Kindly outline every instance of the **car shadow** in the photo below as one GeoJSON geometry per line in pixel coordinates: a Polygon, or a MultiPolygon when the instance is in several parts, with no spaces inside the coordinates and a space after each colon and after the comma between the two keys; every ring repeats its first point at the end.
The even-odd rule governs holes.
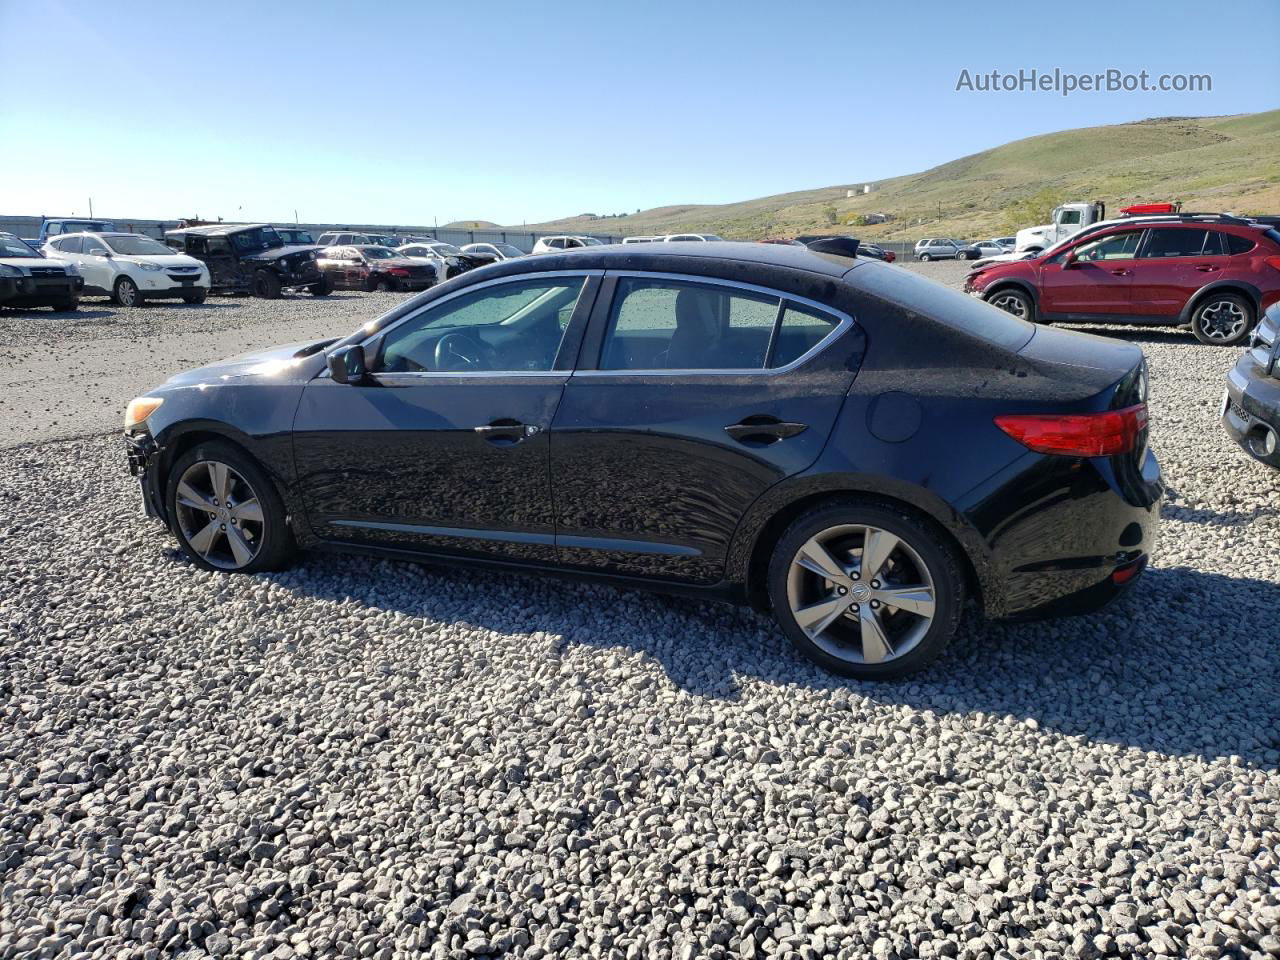
{"type": "MultiPolygon", "coordinates": [[[[1201,344],[1190,330],[1174,326],[1166,327],[1153,327],[1134,325],[1081,324],[1055,323],[1054,326],[1077,332],[1085,333],[1137,343],[1164,344],[1193,344],[1199,347],[1211,348],[1217,345],[1201,344]]],[[[1239,351],[1242,345],[1221,348],[1225,350],[1239,351]]]]}
{"type": "Polygon", "coordinates": [[[283,587],[301,595],[443,622],[463,622],[502,633],[547,636],[559,656],[576,647],[632,651],[659,663],[672,683],[693,696],[734,701],[755,681],[815,693],[819,710],[853,694],[873,703],[939,712],[1008,716],[1063,735],[1169,755],[1234,756],[1259,766],[1280,767],[1280,631],[1276,630],[1280,583],[1208,573],[1185,567],[1152,567],[1132,591],[1103,610],[1088,616],[1029,622],[986,622],[970,611],[946,654],[926,670],[898,682],[862,682],[828,674],[793,651],[771,620],[744,608],[546,577],[465,570],[315,553],[298,570],[270,575],[283,587]]]}

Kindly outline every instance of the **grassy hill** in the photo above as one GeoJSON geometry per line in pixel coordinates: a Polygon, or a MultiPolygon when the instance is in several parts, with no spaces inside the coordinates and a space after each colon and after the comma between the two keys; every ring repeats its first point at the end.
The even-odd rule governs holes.
{"type": "Polygon", "coordinates": [[[535,225],[525,229],[640,234],[692,231],[713,232],[729,238],[756,239],[770,235],[847,230],[867,239],[906,240],[932,233],[973,239],[1028,225],[1026,208],[1072,200],[1105,200],[1110,211],[1134,201],[1182,200],[1186,210],[1228,210],[1241,213],[1280,213],[1280,110],[1257,114],[1206,118],[1172,117],[1059,132],[1024,139],[952,161],[923,172],[879,181],[873,193],[847,198],[845,192],[859,183],[789,193],[731,204],[665,206],[622,217],[591,219],[576,217],[535,225]],[[860,215],[875,212],[890,213],[895,219],[888,224],[846,227],[860,215]]]}

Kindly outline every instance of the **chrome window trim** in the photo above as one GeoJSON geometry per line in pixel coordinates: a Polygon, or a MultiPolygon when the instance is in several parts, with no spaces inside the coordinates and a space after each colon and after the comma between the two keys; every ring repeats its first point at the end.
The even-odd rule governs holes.
{"type": "MultiPolygon", "coordinates": [[[[514,274],[466,286],[401,317],[386,327],[372,331],[357,344],[362,348],[373,339],[383,336],[409,320],[465,294],[495,286],[538,278],[579,277],[585,279],[594,276],[599,277],[604,274],[604,270],[559,270],[555,271],[514,274]]],[[[559,377],[567,380],[572,371],[568,370],[535,371],[523,370],[504,371],[412,371],[394,372],[370,371],[369,375],[376,378],[453,379],[464,377],[475,378],[550,377],[559,377]]]]}
{"type": "MultiPolygon", "coordinates": [[[[837,319],[837,324],[825,337],[798,358],[781,367],[721,368],[705,369],[701,368],[625,370],[574,370],[571,376],[634,376],[653,377],[658,376],[719,375],[728,376],[761,375],[772,376],[790,372],[824,351],[855,324],[852,316],[828,305],[803,297],[763,286],[718,278],[693,275],[633,270],[608,270],[609,277],[629,277],[699,283],[735,288],[779,298],[781,312],[785,311],[785,304],[789,302],[806,306],[837,319]]],[[[778,317],[770,334],[771,341],[781,328],[781,317],[778,317]]]]}

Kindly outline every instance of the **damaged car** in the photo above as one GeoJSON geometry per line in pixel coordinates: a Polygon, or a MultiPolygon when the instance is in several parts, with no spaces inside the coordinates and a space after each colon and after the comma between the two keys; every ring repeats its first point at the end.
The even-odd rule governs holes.
{"type": "Polygon", "coordinates": [[[171,247],[207,265],[211,280],[211,292],[248,293],[263,299],[277,299],[286,291],[306,290],[317,297],[327,295],[333,291],[332,281],[315,264],[319,247],[307,245],[288,245],[274,227],[268,224],[219,224],[170,230],[165,233],[165,242],[171,247]]]}

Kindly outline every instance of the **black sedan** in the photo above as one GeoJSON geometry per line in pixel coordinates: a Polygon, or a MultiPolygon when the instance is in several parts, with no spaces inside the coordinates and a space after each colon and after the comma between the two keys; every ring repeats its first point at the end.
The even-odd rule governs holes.
{"type": "Polygon", "coordinates": [[[903,270],[792,246],[712,242],[596,248],[507,261],[472,271],[403,303],[344,339],[281,348],[180,374],[129,406],[125,439],[148,513],[166,522],[191,561],[204,569],[250,572],[280,567],[301,547],[554,571],[756,605],[771,613],[799,650],[829,669],[861,677],[887,678],[915,670],[938,655],[956,630],[967,597],[994,618],[1086,611],[1109,600],[1140,576],[1153,542],[1163,487],[1147,438],[1145,362],[1131,345],[1031,324],[903,270]]]}

